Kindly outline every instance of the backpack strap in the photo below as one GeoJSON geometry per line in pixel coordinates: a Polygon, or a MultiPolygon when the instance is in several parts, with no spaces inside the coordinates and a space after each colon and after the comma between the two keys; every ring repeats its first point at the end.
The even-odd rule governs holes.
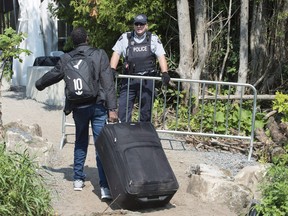
{"type": "Polygon", "coordinates": [[[96,49],[97,48],[90,47],[89,49],[84,52],[87,56],[91,56],[92,54],[96,49]]]}
{"type": "Polygon", "coordinates": [[[76,49],[75,49],[68,53],[71,57],[72,57],[79,53],[83,53],[84,55],[89,56],[97,49],[95,48],[92,47],[88,48],[88,49],[84,51],[80,51],[76,49]]]}
{"type": "Polygon", "coordinates": [[[71,58],[79,52],[75,49],[71,51],[67,54],[69,54],[71,58]]]}

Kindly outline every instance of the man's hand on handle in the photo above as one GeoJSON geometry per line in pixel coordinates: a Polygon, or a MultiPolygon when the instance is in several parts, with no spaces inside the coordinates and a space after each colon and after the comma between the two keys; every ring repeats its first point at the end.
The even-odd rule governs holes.
{"type": "Polygon", "coordinates": [[[118,113],[116,109],[111,109],[113,110],[109,110],[109,115],[108,113],[109,118],[108,116],[108,121],[112,123],[118,122],[118,113]]]}

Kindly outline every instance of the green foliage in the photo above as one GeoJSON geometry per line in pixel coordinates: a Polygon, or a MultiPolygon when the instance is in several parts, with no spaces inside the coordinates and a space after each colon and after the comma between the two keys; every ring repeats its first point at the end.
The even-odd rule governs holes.
{"type": "Polygon", "coordinates": [[[0,143],[0,183],[1,187],[0,194],[0,215],[8,215],[6,216],[19,215],[31,216],[38,215],[53,215],[53,210],[51,206],[50,192],[46,188],[42,177],[38,173],[39,167],[30,159],[28,154],[26,151],[22,154],[14,153],[5,151],[5,145],[0,143]]]}
{"type": "MultiPolygon", "coordinates": [[[[230,104],[225,101],[219,101],[215,104],[215,103],[211,101],[200,104],[199,110],[202,110],[197,113],[193,119],[194,125],[198,125],[202,120],[202,127],[204,132],[209,132],[213,131],[219,133],[232,134],[236,132],[234,131],[245,132],[240,135],[247,135],[251,133],[252,113],[252,105],[248,102],[244,104],[240,108],[240,104],[236,103],[232,103],[230,104]]],[[[264,126],[263,114],[257,112],[255,123],[255,128],[264,126]]]]}
{"type": "Polygon", "coordinates": [[[108,28],[114,31],[124,32],[130,30],[133,24],[133,19],[135,15],[140,13],[147,14],[149,23],[149,27],[151,31],[155,31],[157,24],[157,20],[160,19],[161,15],[164,11],[165,7],[165,1],[161,0],[149,0],[140,2],[129,0],[131,1],[124,0],[116,1],[102,0],[99,6],[99,16],[98,18],[99,22],[106,23],[108,28]]]}
{"type": "Polygon", "coordinates": [[[231,8],[232,12],[231,20],[229,17],[229,8],[227,4],[222,1],[213,1],[213,9],[208,7],[208,11],[212,13],[207,17],[211,23],[209,27],[209,34],[212,36],[209,36],[211,43],[211,51],[209,59],[207,61],[209,80],[219,80],[219,73],[224,65],[224,73],[221,81],[226,81],[237,80],[237,72],[239,65],[239,28],[239,21],[237,17],[239,17],[239,4],[236,2],[232,2],[231,8]],[[223,18],[228,18],[231,26],[230,32],[228,32],[228,26],[222,26],[229,23],[224,22],[223,18]],[[228,55],[225,64],[223,65],[226,52],[228,55]],[[221,16],[218,15],[221,10],[221,16]],[[231,41],[227,44],[227,40],[231,41]]]}
{"type": "MultiPolygon", "coordinates": [[[[252,113],[252,102],[247,101],[242,103],[242,105],[236,102],[228,102],[224,100],[215,102],[214,100],[207,100],[200,102],[198,110],[193,113],[193,97],[188,104],[184,103],[184,97],[187,93],[185,91],[181,91],[170,89],[166,92],[166,105],[164,101],[165,94],[161,93],[155,100],[154,105],[153,119],[161,125],[161,120],[164,115],[164,106],[166,111],[165,116],[167,124],[166,126],[171,130],[179,129],[184,130],[189,130],[199,132],[226,134],[234,134],[240,132],[242,133],[238,135],[251,135],[252,113]]],[[[263,113],[257,112],[255,118],[255,128],[262,128],[265,124],[263,113]]],[[[222,90],[224,94],[227,94],[226,90],[222,90]]],[[[209,89],[209,92],[213,92],[213,89],[209,89]]]]}
{"type": "Polygon", "coordinates": [[[257,211],[265,215],[282,216],[286,216],[288,213],[288,145],[286,145],[286,153],[276,158],[274,158],[273,163],[269,168],[267,172],[261,185],[261,189],[262,195],[261,203],[256,206],[257,211]]]}
{"type": "MultiPolygon", "coordinates": [[[[150,31],[160,34],[160,32],[169,38],[162,40],[161,33],[160,36],[162,42],[179,40],[175,36],[175,32],[171,32],[171,30],[167,29],[167,20],[172,19],[165,12],[173,11],[175,16],[176,12],[175,8],[177,4],[160,0],[149,0],[140,2],[129,0],[120,0],[116,1],[106,0],[57,0],[60,7],[56,10],[52,11],[54,15],[57,15],[59,19],[66,21],[68,25],[77,26],[83,26],[88,30],[90,42],[93,46],[99,47],[105,49],[108,54],[112,53],[112,47],[123,32],[130,31],[133,27],[133,19],[136,14],[143,13],[148,16],[149,26],[150,31]],[[169,37],[174,34],[173,40],[169,37]]],[[[177,21],[171,22],[173,26],[173,31],[177,28],[177,21]]]]}
{"type": "MultiPolygon", "coordinates": [[[[209,68],[209,73],[211,70],[212,74],[217,74],[218,77],[219,75],[220,69],[222,68],[223,60],[225,57],[227,48],[222,46],[218,46],[224,41],[222,41],[225,36],[226,38],[227,32],[228,31],[224,29],[220,29],[219,37],[216,37],[211,45],[213,50],[210,55],[211,55],[210,59],[207,64],[209,68]]],[[[230,50],[226,64],[227,64],[226,69],[223,71],[227,74],[225,75],[224,73],[224,79],[221,81],[225,81],[227,80],[226,76],[232,77],[237,76],[237,72],[239,61],[239,52],[237,51],[238,47],[237,47],[232,43],[231,42],[229,49],[230,50]]],[[[229,40],[230,40],[234,39],[230,37],[229,40]]],[[[216,78],[211,77],[212,80],[216,78]]]]}
{"type": "Polygon", "coordinates": [[[281,122],[288,122],[288,95],[284,94],[280,92],[276,92],[275,99],[274,101],[273,99],[273,110],[279,111],[278,112],[278,113],[282,114],[281,122]]]}
{"type": "Polygon", "coordinates": [[[236,74],[237,76],[237,70],[239,62],[239,54],[238,52],[234,52],[230,54],[229,62],[229,66],[227,68],[227,73],[230,74],[234,75],[236,74]]]}
{"type": "Polygon", "coordinates": [[[21,56],[19,56],[23,53],[27,55],[31,54],[31,52],[30,51],[26,49],[22,49],[18,47],[21,42],[25,39],[25,35],[22,33],[17,34],[15,30],[11,28],[7,28],[6,30],[5,28],[4,34],[0,34],[0,46],[2,51],[2,55],[0,57],[1,69],[4,68],[4,69],[1,75],[1,81],[3,76],[7,78],[7,79],[11,79],[13,72],[11,68],[11,67],[12,61],[11,63],[12,58],[17,59],[21,62],[22,62],[21,56]]]}

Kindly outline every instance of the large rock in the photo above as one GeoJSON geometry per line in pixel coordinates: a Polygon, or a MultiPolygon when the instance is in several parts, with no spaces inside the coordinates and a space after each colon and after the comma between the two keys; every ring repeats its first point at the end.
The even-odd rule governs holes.
{"type": "Polygon", "coordinates": [[[260,164],[258,165],[244,167],[241,171],[240,169],[239,173],[235,176],[235,180],[234,181],[236,184],[243,185],[249,188],[252,192],[254,196],[254,199],[259,200],[261,199],[261,193],[259,189],[259,182],[261,182],[263,178],[266,173],[267,169],[270,166],[267,164],[260,164]]]}
{"type": "Polygon", "coordinates": [[[191,166],[188,171],[188,175],[190,178],[189,183],[187,188],[187,192],[192,194],[198,197],[202,200],[206,202],[212,202],[222,204],[228,206],[231,210],[239,215],[247,211],[251,200],[254,198],[254,194],[257,190],[258,185],[263,168],[256,166],[250,169],[246,167],[244,170],[239,173],[235,179],[229,175],[229,172],[221,170],[217,167],[204,164],[191,166]],[[256,178],[257,175],[259,178],[256,178]]]}
{"type": "Polygon", "coordinates": [[[29,155],[37,162],[41,165],[48,165],[51,158],[51,154],[53,151],[53,145],[49,142],[41,137],[42,135],[41,129],[39,125],[35,124],[31,126],[25,125],[20,121],[18,122],[12,122],[4,126],[6,132],[5,135],[5,139],[7,150],[15,151],[21,154],[25,151],[28,151],[29,155]]]}

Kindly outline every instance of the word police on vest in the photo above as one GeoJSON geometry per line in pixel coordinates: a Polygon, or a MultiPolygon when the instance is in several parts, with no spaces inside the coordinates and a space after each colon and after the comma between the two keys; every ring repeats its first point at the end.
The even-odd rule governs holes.
{"type": "Polygon", "coordinates": [[[147,50],[147,46],[142,46],[144,47],[135,47],[133,48],[133,52],[146,52],[147,50]]]}

